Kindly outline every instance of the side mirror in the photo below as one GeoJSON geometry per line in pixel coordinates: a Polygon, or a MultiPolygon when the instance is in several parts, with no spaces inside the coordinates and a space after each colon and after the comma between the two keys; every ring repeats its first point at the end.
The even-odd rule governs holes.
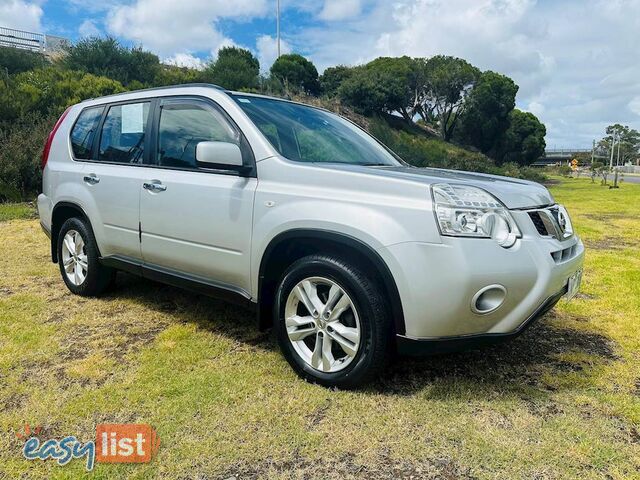
{"type": "Polygon", "coordinates": [[[204,167],[212,168],[237,167],[242,167],[243,163],[242,154],[239,146],[233,143],[226,142],[204,141],[196,144],[196,161],[204,167]]]}

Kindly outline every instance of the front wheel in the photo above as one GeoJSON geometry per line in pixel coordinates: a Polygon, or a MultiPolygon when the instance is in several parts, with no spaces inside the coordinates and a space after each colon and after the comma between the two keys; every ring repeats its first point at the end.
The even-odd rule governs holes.
{"type": "Polygon", "coordinates": [[[328,386],[351,388],[364,384],[376,375],[384,366],[392,333],[390,318],[385,300],[375,280],[344,260],[330,255],[311,255],[294,262],[285,273],[276,293],[275,322],[277,338],[284,356],[298,374],[306,380],[328,386]]]}

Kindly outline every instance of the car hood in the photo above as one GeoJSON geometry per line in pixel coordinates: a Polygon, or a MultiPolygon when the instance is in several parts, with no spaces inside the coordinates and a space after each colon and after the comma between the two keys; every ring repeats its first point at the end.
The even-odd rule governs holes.
{"type": "Polygon", "coordinates": [[[322,165],[327,168],[352,171],[382,177],[402,179],[419,182],[429,185],[437,183],[454,183],[471,185],[484,189],[500,200],[507,208],[514,209],[530,208],[550,205],[555,203],[554,199],[548,189],[539,183],[502,176],[433,168],[421,168],[409,166],[362,166],[338,164],[322,165]]]}

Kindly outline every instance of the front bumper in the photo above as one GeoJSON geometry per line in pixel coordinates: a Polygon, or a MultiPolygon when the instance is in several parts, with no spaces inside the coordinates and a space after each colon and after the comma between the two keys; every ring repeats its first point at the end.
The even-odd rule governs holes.
{"type": "Polygon", "coordinates": [[[563,241],[540,237],[537,233],[528,231],[512,248],[504,249],[491,239],[476,239],[443,237],[441,244],[410,242],[393,245],[379,250],[396,280],[403,308],[405,331],[399,331],[398,344],[407,344],[413,341],[434,343],[450,341],[476,343],[473,337],[496,338],[518,334],[525,325],[553,306],[567,289],[568,278],[583,266],[584,247],[577,235],[563,241]],[[504,302],[495,310],[485,314],[475,313],[470,306],[475,294],[489,285],[501,285],[506,291],[504,302]]]}
{"type": "Polygon", "coordinates": [[[397,352],[402,355],[415,356],[432,355],[455,352],[464,350],[498,344],[513,339],[521,334],[538,319],[551,310],[567,291],[566,286],[556,294],[550,297],[541,305],[535,310],[533,314],[514,331],[509,333],[491,333],[467,335],[456,337],[445,337],[433,339],[420,339],[412,338],[401,335],[396,336],[397,352]]]}

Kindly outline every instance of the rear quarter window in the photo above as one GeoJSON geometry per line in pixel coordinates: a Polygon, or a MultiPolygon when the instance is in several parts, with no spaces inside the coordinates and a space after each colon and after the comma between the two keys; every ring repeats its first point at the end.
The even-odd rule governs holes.
{"type": "Polygon", "coordinates": [[[93,143],[100,119],[103,113],[104,107],[91,107],[83,110],[76,121],[71,133],[71,141],[74,157],[78,159],[91,159],[93,143]]]}

